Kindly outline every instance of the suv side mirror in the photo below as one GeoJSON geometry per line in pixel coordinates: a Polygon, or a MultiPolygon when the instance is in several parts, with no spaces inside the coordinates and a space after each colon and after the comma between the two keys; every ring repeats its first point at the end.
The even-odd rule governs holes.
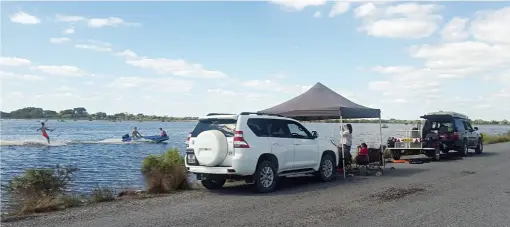
{"type": "Polygon", "coordinates": [[[318,138],[318,134],[317,131],[312,131],[312,138],[315,138],[313,139],[318,138]]]}
{"type": "Polygon", "coordinates": [[[478,129],[478,127],[474,127],[474,130],[477,131],[478,129]]]}

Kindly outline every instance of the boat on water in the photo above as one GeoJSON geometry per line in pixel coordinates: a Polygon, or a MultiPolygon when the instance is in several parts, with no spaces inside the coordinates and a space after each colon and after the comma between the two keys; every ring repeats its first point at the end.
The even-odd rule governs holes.
{"type": "Polygon", "coordinates": [[[126,135],[122,136],[122,142],[131,142],[136,141],[145,142],[149,142],[160,143],[165,141],[169,139],[169,137],[167,136],[153,135],[155,136],[144,136],[140,138],[133,138],[128,134],[124,134],[126,135]]]}

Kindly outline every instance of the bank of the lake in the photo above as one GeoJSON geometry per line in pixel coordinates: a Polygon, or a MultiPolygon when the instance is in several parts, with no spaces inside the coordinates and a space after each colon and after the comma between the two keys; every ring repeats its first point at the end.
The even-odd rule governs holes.
{"type": "MultiPolygon", "coordinates": [[[[142,159],[151,154],[161,154],[174,147],[183,152],[185,151],[185,141],[188,134],[195,126],[196,122],[149,122],[127,121],[120,122],[98,121],[76,121],[60,122],[56,120],[48,120],[47,127],[55,128],[55,132],[50,132],[51,145],[47,146],[44,138],[35,130],[40,126],[37,120],[3,120],[1,126],[0,148],[2,153],[1,166],[1,183],[4,183],[27,169],[49,167],[59,164],[76,166],[81,169],[76,174],[76,179],[70,186],[71,192],[90,194],[95,186],[108,186],[119,190],[125,188],[144,189],[143,177],[140,171],[142,159]],[[121,143],[121,136],[129,132],[134,127],[138,127],[142,135],[158,134],[160,127],[164,128],[170,137],[167,143],[158,144],[144,143],[121,143]]],[[[376,147],[380,142],[379,131],[379,124],[354,124],[354,135],[353,142],[357,144],[365,142],[376,147]]],[[[320,139],[338,141],[338,134],[339,124],[313,123],[304,124],[311,129],[318,131],[320,139]]],[[[506,133],[510,130],[510,126],[500,125],[477,125],[481,131],[490,135],[506,133]]],[[[413,125],[397,124],[390,124],[389,128],[383,129],[383,139],[399,135],[398,130],[409,129],[413,125]]]]}

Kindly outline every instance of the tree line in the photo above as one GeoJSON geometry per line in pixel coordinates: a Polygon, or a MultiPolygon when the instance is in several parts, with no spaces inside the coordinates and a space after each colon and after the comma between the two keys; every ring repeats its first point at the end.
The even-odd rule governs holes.
{"type": "MultiPolygon", "coordinates": [[[[62,119],[97,120],[112,120],[110,121],[125,120],[152,121],[181,121],[198,120],[198,117],[173,117],[165,116],[145,115],[141,113],[137,114],[123,113],[116,113],[112,115],[103,112],[99,112],[91,114],[87,112],[86,108],[82,107],[78,107],[71,109],[60,110],[59,112],[51,110],[45,110],[41,108],[31,107],[24,108],[9,112],[1,112],[0,117],[3,119],[62,119]]],[[[391,118],[393,119],[381,119],[382,123],[387,124],[415,124],[424,121],[418,120],[401,120],[391,118]]],[[[509,120],[495,121],[496,120],[488,121],[480,119],[474,119],[476,120],[471,120],[472,124],[480,125],[485,124],[495,124],[508,125],[510,124],[509,120]]],[[[343,123],[379,123],[379,119],[344,119],[343,123]]],[[[318,121],[316,122],[335,123],[339,123],[338,119],[334,120],[328,120],[318,121]]]]}
{"type": "MultiPolygon", "coordinates": [[[[498,121],[494,120],[488,120],[477,119],[473,120],[470,120],[472,124],[479,125],[510,125],[510,122],[507,120],[498,121]]],[[[386,124],[411,124],[424,123],[424,120],[410,120],[388,119],[381,119],[381,123],[386,124]]],[[[379,123],[379,119],[344,119],[343,122],[346,123],[379,123]]],[[[336,119],[334,120],[326,120],[320,122],[333,123],[340,123],[340,120],[336,119]]]]}
{"type": "Polygon", "coordinates": [[[165,116],[145,115],[141,113],[137,114],[123,113],[116,113],[112,115],[103,112],[99,112],[90,114],[84,107],[77,107],[72,109],[68,109],[62,110],[58,112],[53,110],[45,110],[41,108],[31,107],[24,108],[9,112],[0,112],[2,119],[58,119],[93,120],[109,120],[113,121],[122,120],[154,121],[178,121],[197,120],[197,117],[173,117],[165,116]]]}

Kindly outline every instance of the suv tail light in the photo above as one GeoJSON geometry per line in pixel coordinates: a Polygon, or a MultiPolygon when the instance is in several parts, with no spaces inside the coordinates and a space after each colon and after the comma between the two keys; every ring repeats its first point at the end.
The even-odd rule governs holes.
{"type": "Polygon", "coordinates": [[[454,132],[453,137],[452,136],[453,140],[459,140],[460,138],[460,136],[458,132],[454,132]]]}
{"type": "Polygon", "coordinates": [[[186,140],[186,145],[189,146],[189,142],[191,137],[191,131],[188,135],[187,139],[186,140]]]}
{"type": "Polygon", "coordinates": [[[235,131],[234,138],[233,137],[234,148],[250,148],[250,147],[246,141],[244,139],[243,135],[243,131],[235,131]]]}

